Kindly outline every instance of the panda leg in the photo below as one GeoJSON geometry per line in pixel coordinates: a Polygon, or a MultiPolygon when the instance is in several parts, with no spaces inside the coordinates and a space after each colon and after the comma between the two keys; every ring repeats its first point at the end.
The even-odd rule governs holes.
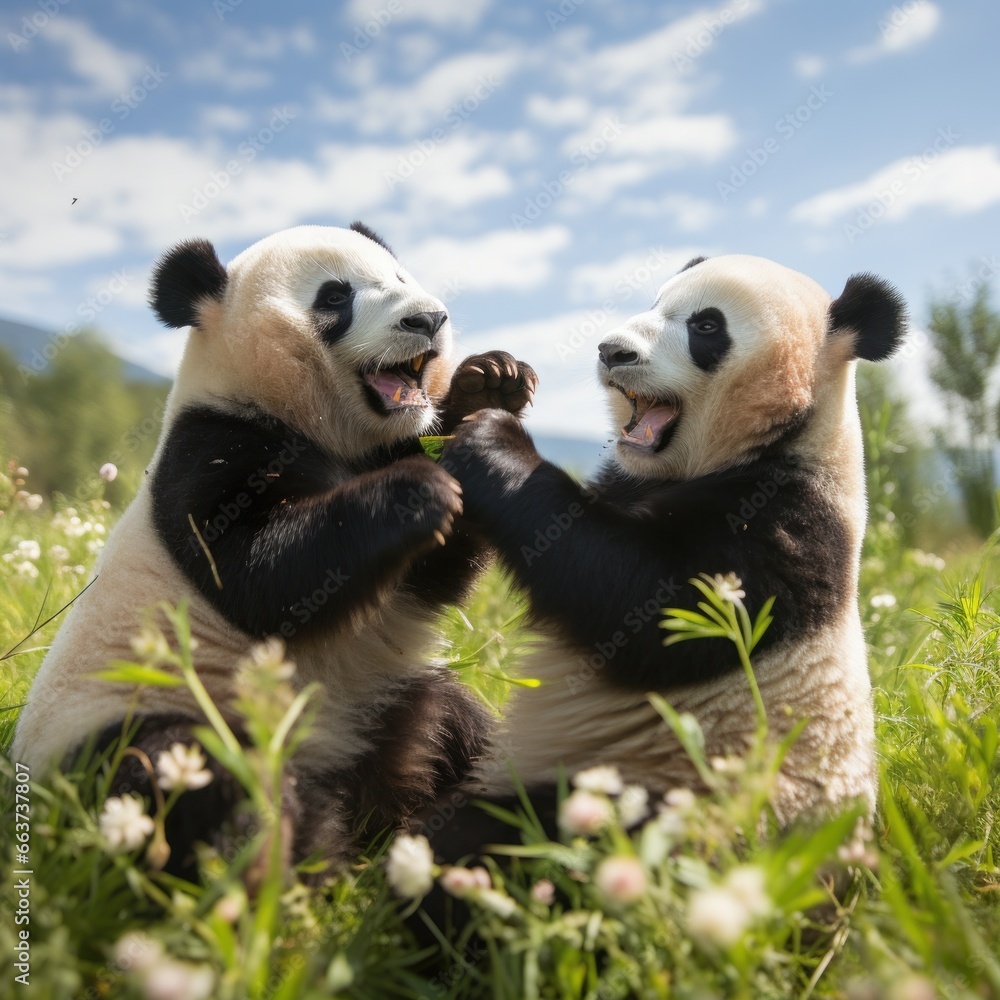
{"type": "MultiPolygon", "coordinates": [[[[236,809],[248,796],[239,781],[207,752],[205,768],[211,772],[211,781],[202,788],[183,791],[165,819],[165,834],[171,852],[163,870],[190,881],[199,879],[195,844],[205,843],[214,848],[228,863],[259,830],[259,822],[251,811],[236,809]]],[[[155,768],[159,755],[176,744],[191,746],[197,742],[193,732],[196,723],[186,716],[161,714],[142,717],[127,745],[141,751],[155,768]]],[[[127,754],[112,778],[108,796],[136,794],[152,802],[154,793],[145,761],[133,754],[127,754]]],[[[286,863],[290,861],[292,830],[299,825],[302,811],[294,777],[289,774],[283,784],[281,829],[286,863]]],[[[93,748],[97,754],[122,737],[123,724],[109,725],[98,734],[93,748]]],[[[247,879],[251,885],[254,878],[252,870],[247,879]]]]}

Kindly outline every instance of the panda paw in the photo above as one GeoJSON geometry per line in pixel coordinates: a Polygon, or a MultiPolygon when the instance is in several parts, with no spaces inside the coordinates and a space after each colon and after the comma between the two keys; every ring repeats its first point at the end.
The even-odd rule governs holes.
{"type": "Polygon", "coordinates": [[[453,531],[455,519],[463,513],[462,488],[458,482],[446,469],[423,456],[414,456],[400,461],[397,466],[402,475],[405,496],[402,502],[394,505],[398,516],[409,524],[421,541],[433,539],[436,544],[443,545],[453,531]]]}
{"type": "Polygon", "coordinates": [[[496,409],[518,415],[532,402],[539,379],[531,366],[502,351],[493,351],[468,357],[461,362],[453,375],[444,415],[445,428],[450,429],[468,416],[481,410],[496,409]]]}
{"type": "Polygon", "coordinates": [[[508,486],[531,471],[541,460],[530,437],[516,416],[503,410],[486,409],[467,416],[455,429],[443,452],[441,465],[453,474],[462,485],[466,507],[470,501],[469,490],[495,492],[498,486],[508,486]]]}

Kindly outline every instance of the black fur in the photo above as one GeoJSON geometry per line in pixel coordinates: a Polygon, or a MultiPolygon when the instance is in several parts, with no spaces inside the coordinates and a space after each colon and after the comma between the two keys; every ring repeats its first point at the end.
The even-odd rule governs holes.
{"type": "MultiPolygon", "coordinates": [[[[212,781],[203,788],[182,792],[165,821],[165,833],[171,849],[164,871],[193,882],[198,876],[195,844],[205,842],[227,858],[258,831],[257,821],[249,811],[237,811],[237,807],[246,797],[246,793],[235,777],[206,752],[206,768],[212,772],[212,781]]],[[[177,742],[187,746],[197,742],[191,729],[196,723],[189,717],[176,714],[146,715],[128,734],[126,744],[142,751],[155,769],[160,754],[177,742]]],[[[127,755],[112,778],[108,792],[109,796],[135,794],[145,797],[152,806],[153,796],[149,772],[135,755],[127,755]]],[[[120,722],[107,727],[98,734],[94,750],[100,754],[123,735],[123,726],[120,722]]],[[[298,817],[300,810],[292,785],[287,785],[283,811],[290,817],[298,817]]],[[[242,744],[247,744],[243,734],[236,733],[242,744]]]]}
{"type": "Polygon", "coordinates": [[[349,330],[353,321],[353,308],[355,293],[349,282],[333,279],[324,282],[318,290],[313,303],[313,307],[322,338],[329,346],[341,339],[349,330]]]}
{"type": "Polygon", "coordinates": [[[688,261],[681,269],[678,273],[681,273],[707,260],[708,258],[704,256],[698,256],[688,261]]]}
{"type": "Polygon", "coordinates": [[[388,252],[394,257],[396,257],[395,253],[385,240],[364,223],[359,220],[352,222],[349,228],[353,231],[358,233],[368,238],[380,246],[388,252]]]}
{"type": "MultiPolygon", "coordinates": [[[[319,447],[275,418],[250,411],[243,417],[204,406],[185,409],[173,423],[152,483],[154,528],[173,558],[206,599],[237,627],[253,636],[277,634],[287,638],[321,627],[330,628],[359,608],[372,605],[388,586],[401,581],[414,560],[438,547],[434,531],[448,532],[460,505],[446,472],[420,453],[417,441],[409,442],[391,462],[383,452],[374,459],[386,463],[360,471],[337,466],[319,447]]],[[[467,583],[475,568],[465,565],[463,578],[467,583]]]]}
{"type": "Polygon", "coordinates": [[[761,652],[787,641],[799,641],[828,624],[848,598],[850,543],[844,522],[828,498],[833,486],[817,472],[784,459],[781,441],[746,465],[684,482],[641,481],[627,476],[614,464],[606,465],[591,485],[582,487],[561,470],[540,458],[520,424],[505,414],[491,410],[458,427],[441,463],[462,482],[466,519],[489,538],[515,579],[528,591],[534,622],[540,630],[570,643],[579,651],[580,667],[599,667],[610,684],[630,689],[667,691],[681,684],[704,681],[741,668],[732,642],[717,637],[663,647],[660,607],[695,608],[701,594],[687,581],[699,574],[736,574],[743,580],[748,610],[753,617],[768,597],[776,595],[775,620],[757,649],[761,652]]]}
{"type": "Polygon", "coordinates": [[[160,320],[168,327],[179,328],[198,325],[198,304],[205,298],[221,299],[224,293],[228,276],[211,243],[202,238],[181,242],[161,257],[155,266],[150,297],[150,303],[160,320]]]}
{"type": "Polygon", "coordinates": [[[687,326],[690,354],[695,365],[706,372],[711,372],[718,366],[730,348],[732,343],[728,333],[724,314],[717,308],[709,307],[692,314],[687,321],[687,326]]]}
{"type": "Polygon", "coordinates": [[[855,335],[855,356],[861,359],[876,362],[889,358],[899,347],[906,333],[907,319],[905,303],[896,289],[882,278],[868,272],[849,277],[842,294],[830,304],[830,331],[835,334],[851,330],[855,335]]]}

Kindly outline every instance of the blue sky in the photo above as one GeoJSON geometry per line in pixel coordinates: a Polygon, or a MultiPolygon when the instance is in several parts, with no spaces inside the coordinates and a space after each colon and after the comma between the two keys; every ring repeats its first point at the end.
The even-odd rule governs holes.
{"type": "Polygon", "coordinates": [[[606,423],[593,372],[600,334],[648,305],[658,285],[695,253],[752,252],[807,272],[835,295],[851,273],[870,269],[897,283],[909,300],[917,329],[910,350],[895,365],[925,421],[941,411],[927,390],[924,323],[929,292],[967,296],[974,270],[991,279],[1000,269],[1000,118],[996,106],[996,40],[1000,35],[1000,6],[972,1],[820,4],[797,0],[738,0],[701,4],[598,0],[504,3],[499,0],[354,0],[341,4],[213,0],[7,3],[0,18],[3,183],[0,187],[0,314],[56,329],[91,318],[128,357],[169,374],[180,354],[184,335],[159,328],[145,305],[149,269],[156,254],[183,237],[209,237],[225,261],[261,236],[298,223],[344,225],[360,217],[384,234],[417,279],[447,300],[465,350],[503,347],[534,364],[543,378],[531,426],[542,432],[600,438],[606,423]]]}

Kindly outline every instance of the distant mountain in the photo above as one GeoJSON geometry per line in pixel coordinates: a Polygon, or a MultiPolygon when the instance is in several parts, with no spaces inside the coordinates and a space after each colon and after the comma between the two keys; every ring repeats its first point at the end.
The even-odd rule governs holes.
{"type": "MultiPolygon", "coordinates": [[[[44,349],[56,336],[53,332],[15,321],[0,318],[0,347],[6,348],[19,364],[33,366],[39,357],[45,358],[44,349]]],[[[129,381],[159,385],[169,385],[169,379],[138,364],[122,359],[122,369],[124,378],[129,381]]]]}
{"type": "Polygon", "coordinates": [[[532,437],[539,452],[543,457],[577,475],[586,476],[593,472],[601,459],[607,452],[608,445],[606,441],[566,437],[544,434],[533,434],[532,437]]]}

